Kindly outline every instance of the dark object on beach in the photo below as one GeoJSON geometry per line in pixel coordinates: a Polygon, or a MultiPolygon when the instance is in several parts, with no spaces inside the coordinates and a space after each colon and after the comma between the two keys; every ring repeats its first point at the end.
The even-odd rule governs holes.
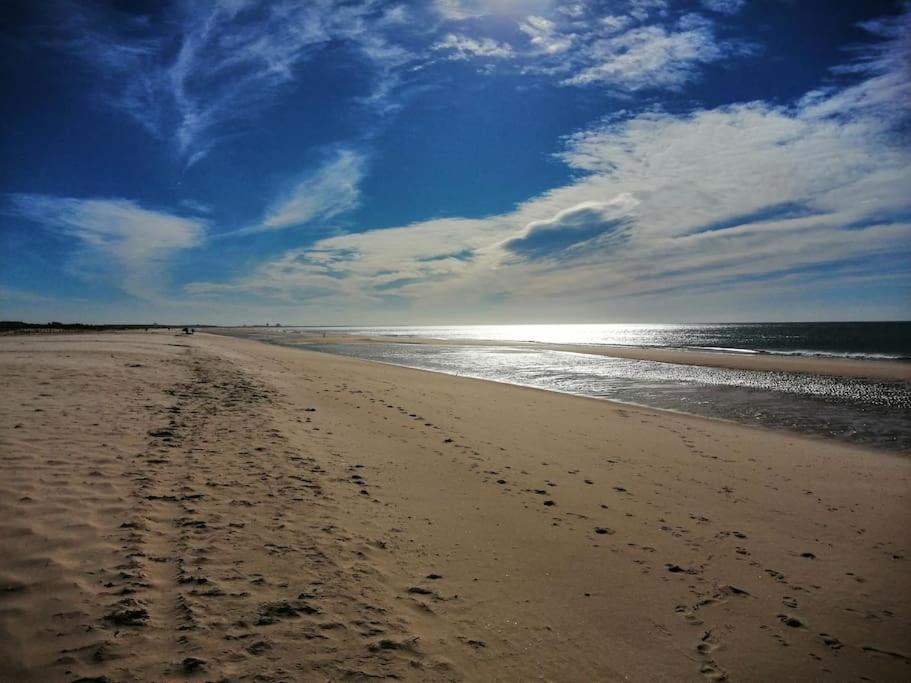
{"type": "Polygon", "coordinates": [[[256,624],[259,625],[270,625],[278,622],[286,618],[294,618],[304,615],[308,615],[319,614],[319,610],[302,601],[283,601],[285,600],[264,604],[261,608],[256,624]]]}
{"type": "Polygon", "coordinates": [[[253,655],[258,655],[264,652],[272,649],[272,645],[268,642],[263,640],[260,640],[247,647],[247,652],[253,655]]]}
{"type": "Polygon", "coordinates": [[[126,599],[117,605],[112,611],[105,615],[105,620],[120,626],[142,626],[149,619],[149,615],[146,609],[140,604],[134,600],[126,599]]]}
{"type": "Polygon", "coordinates": [[[182,665],[184,671],[189,673],[197,671],[201,669],[205,666],[206,661],[195,657],[188,657],[183,660],[182,665]]]}
{"type": "Polygon", "coordinates": [[[810,559],[815,559],[816,555],[811,552],[805,552],[801,554],[802,559],[803,558],[810,559]]]}
{"type": "Polygon", "coordinates": [[[794,628],[803,628],[805,624],[795,617],[783,614],[779,614],[778,617],[781,622],[787,626],[794,628]]]}
{"type": "Polygon", "coordinates": [[[193,328],[185,327],[183,328],[182,329],[182,333],[186,335],[190,335],[194,334],[194,332],[193,328]]]}
{"type": "Polygon", "coordinates": [[[612,529],[604,527],[596,527],[595,529],[595,533],[598,534],[603,534],[601,535],[607,534],[611,535],[615,533],[616,532],[612,529]]]}
{"type": "Polygon", "coordinates": [[[826,646],[833,650],[840,650],[843,645],[839,640],[839,639],[826,633],[820,633],[819,635],[823,641],[826,646]]]}
{"type": "Polygon", "coordinates": [[[729,584],[721,588],[722,593],[740,596],[748,596],[751,594],[744,589],[729,584]]]}
{"type": "Polygon", "coordinates": [[[547,500],[542,503],[546,506],[554,506],[556,505],[555,501],[551,500],[547,500]]]}
{"type": "Polygon", "coordinates": [[[415,649],[416,638],[399,641],[389,639],[383,639],[378,642],[374,643],[369,646],[369,650],[373,652],[384,650],[391,650],[414,651],[415,649]]]}

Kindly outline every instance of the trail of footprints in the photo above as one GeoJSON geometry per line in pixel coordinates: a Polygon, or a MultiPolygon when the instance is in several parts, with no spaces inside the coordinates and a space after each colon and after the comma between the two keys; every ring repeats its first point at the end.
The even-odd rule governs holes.
{"type": "MultiPolygon", "coordinates": [[[[615,545],[624,543],[609,524],[610,516],[593,520],[587,515],[560,509],[557,492],[559,485],[554,479],[537,480],[525,469],[516,471],[512,466],[490,467],[490,462],[497,458],[484,455],[479,451],[494,452],[507,450],[492,443],[476,446],[471,445],[458,433],[443,430],[414,411],[363,390],[352,390],[345,384],[323,391],[337,394],[334,400],[346,400],[340,394],[360,395],[350,405],[363,398],[380,410],[406,421],[409,428],[439,435],[439,447],[433,452],[438,456],[450,456],[454,462],[461,462],[481,477],[483,482],[496,486],[506,495],[516,496],[526,508],[537,509],[550,517],[552,526],[564,526],[573,531],[581,522],[585,533],[593,534],[593,546],[598,547],[600,538],[609,538],[615,545]]],[[[737,601],[754,599],[748,590],[732,584],[721,584],[703,577],[704,566],[683,567],[669,561],[663,565],[652,560],[655,548],[626,542],[625,549],[642,554],[631,561],[641,566],[642,573],[667,571],[667,581],[678,575],[691,585],[688,590],[695,598],[692,604],[678,604],[673,610],[700,633],[694,647],[702,676],[711,681],[727,681],[729,675],[717,660],[717,653],[724,649],[724,638],[731,626],[706,628],[705,620],[710,611],[737,601]]],[[[794,597],[784,594],[781,599],[781,612],[767,617],[759,627],[783,647],[790,647],[789,631],[820,643],[835,657],[845,645],[835,636],[825,632],[814,633],[797,615],[799,604],[794,597]]],[[[731,552],[757,569],[771,582],[792,593],[809,590],[803,586],[789,582],[783,574],[752,559],[745,533],[736,530],[715,532],[709,547],[731,552]]],[[[709,455],[697,446],[690,433],[694,433],[704,440],[719,441],[710,433],[694,427],[654,423],[654,427],[673,433],[694,456],[725,462],[734,460],[709,455]]],[[[659,528],[691,550],[712,557],[703,533],[696,540],[686,526],[672,524],[658,516],[659,528]]],[[[609,491],[609,503],[602,503],[599,507],[610,515],[634,516],[624,509],[623,496],[635,496],[625,485],[600,483],[601,491],[609,491]]],[[[585,485],[595,486],[595,481],[574,469],[562,471],[557,463],[541,462],[541,467],[554,467],[554,475],[580,477],[585,485]]],[[[860,649],[869,654],[902,659],[904,655],[867,646],[860,649]]],[[[712,520],[691,512],[688,518],[698,526],[712,527],[712,520]]],[[[741,502],[733,489],[724,486],[718,493],[727,497],[731,505],[741,502]]],[[[661,514],[660,508],[648,498],[639,502],[661,514]]],[[[623,464],[620,460],[604,457],[604,465],[623,464]]],[[[430,590],[412,589],[415,594],[433,594],[430,590]]],[[[822,666],[822,673],[831,673],[830,664],[822,666]]],[[[649,484],[661,489],[659,477],[649,484]]],[[[814,559],[814,553],[804,552],[802,558],[814,559]]],[[[808,655],[822,662],[821,657],[811,650],[808,655]]],[[[621,417],[630,417],[629,413],[620,409],[621,417]]],[[[356,474],[351,477],[356,484],[360,482],[356,474]]]]}
{"type": "MultiPolygon", "coordinates": [[[[174,401],[161,416],[161,425],[149,431],[147,449],[135,456],[128,474],[133,483],[134,512],[119,526],[122,563],[104,570],[105,607],[102,622],[94,626],[100,636],[85,672],[82,681],[229,674],[232,680],[283,680],[317,675],[327,678],[401,677],[404,672],[424,669],[426,678],[451,679],[452,673],[423,657],[404,620],[390,608],[391,599],[368,559],[371,548],[363,540],[349,537],[331,523],[338,511],[320,483],[329,474],[315,458],[293,450],[280,432],[271,428],[264,408],[281,398],[228,365],[210,358],[190,354],[185,361],[192,379],[170,390],[174,401]],[[114,672],[110,677],[94,677],[92,667],[114,672]],[[174,653],[164,666],[154,653],[174,653]],[[217,450],[209,443],[230,444],[217,450]]],[[[363,475],[353,474],[352,479],[364,486],[363,475]]]]}

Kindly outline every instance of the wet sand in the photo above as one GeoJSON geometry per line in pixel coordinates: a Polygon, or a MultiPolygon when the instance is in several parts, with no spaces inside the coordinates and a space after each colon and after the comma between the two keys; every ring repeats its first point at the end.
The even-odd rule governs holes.
{"type": "Polygon", "coordinates": [[[680,415],[205,334],[183,337],[163,332],[0,338],[0,680],[358,680],[392,676],[407,680],[907,680],[911,673],[910,462],[907,457],[680,415]]]}
{"type": "Polygon", "coordinates": [[[248,338],[252,333],[283,344],[340,344],[389,343],[456,346],[488,346],[561,351],[628,359],[742,370],[790,372],[896,381],[911,381],[911,361],[875,360],[814,356],[794,356],[759,353],[722,352],[625,346],[578,345],[529,342],[466,340],[443,340],[430,338],[350,335],[339,334],[323,337],[321,333],[297,330],[257,328],[220,328],[217,333],[248,338]]]}

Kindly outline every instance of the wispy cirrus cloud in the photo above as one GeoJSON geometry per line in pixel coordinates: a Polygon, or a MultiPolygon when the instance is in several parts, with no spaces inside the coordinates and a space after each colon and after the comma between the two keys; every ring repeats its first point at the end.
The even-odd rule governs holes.
{"type": "Polygon", "coordinates": [[[308,174],[294,184],[288,192],[269,207],[259,227],[263,230],[277,230],[303,224],[317,219],[328,220],[358,207],[361,197],[359,185],[366,172],[366,158],[364,154],[350,149],[341,149],[315,171],[308,174]]]}
{"type": "Polygon", "coordinates": [[[725,14],[735,14],[743,9],[746,3],[746,0],[701,0],[702,6],[709,10],[725,14]]]}
{"type": "Polygon", "coordinates": [[[475,57],[490,58],[508,58],[513,56],[513,51],[510,45],[487,38],[474,39],[467,36],[450,33],[431,47],[432,50],[446,53],[451,60],[464,60],[475,57]]]}
{"type": "Polygon", "coordinates": [[[294,84],[311,59],[331,45],[347,44],[363,61],[372,77],[372,89],[358,100],[385,115],[401,106],[395,93],[417,71],[438,60],[509,59],[523,73],[554,78],[568,86],[599,86],[632,91],[650,88],[676,88],[697,77],[702,66],[750,52],[745,43],[718,38],[715,19],[675,11],[659,0],[627,0],[606,16],[600,8],[584,3],[555,4],[547,0],[525,0],[513,2],[475,2],[471,0],[441,0],[432,6],[388,5],[377,2],[351,3],[337,0],[255,2],[251,0],[221,0],[202,3],[186,1],[160,7],[147,14],[99,8],[89,3],[68,3],[57,21],[56,43],[93,67],[102,85],[102,100],[139,122],[151,134],[171,142],[183,163],[192,164],[205,157],[219,141],[243,128],[294,84]],[[528,43],[518,45],[478,33],[477,18],[491,14],[499,15],[501,21],[513,21],[528,43]]]}
{"type": "Polygon", "coordinates": [[[524,14],[534,14],[549,9],[554,9],[555,3],[551,0],[433,0],[431,4],[437,14],[447,20],[460,21],[475,19],[481,17],[497,15],[502,16],[520,16],[524,14]]]}
{"type": "MultiPolygon", "coordinates": [[[[441,13],[462,27],[467,19],[479,16],[478,12],[515,17],[516,26],[526,39],[509,45],[464,33],[447,35],[447,46],[462,60],[490,57],[510,57],[521,74],[555,79],[564,86],[609,88],[616,91],[679,89],[686,83],[698,79],[705,65],[755,54],[756,46],[745,40],[720,37],[719,25],[734,6],[733,0],[724,4],[719,0],[713,17],[676,6],[662,0],[628,0],[611,6],[612,13],[605,15],[603,6],[586,3],[486,3],[483,8],[447,2],[441,13]]],[[[436,43],[434,50],[444,47],[444,43],[436,43]]]]}
{"type": "Polygon", "coordinates": [[[752,55],[756,48],[746,41],[719,38],[717,21],[698,13],[671,14],[664,5],[631,5],[626,13],[605,15],[594,13],[583,7],[571,16],[529,16],[518,27],[527,35],[533,59],[524,66],[525,73],[556,76],[563,85],[605,87],[620,91],[636,91],[648,89],[678,89],[689,81],[696,80],[705,66],[722,60],[752,55]],[[660,17],[652,16],[660,10],[660,17]]]}
{"type": "Polygon", "coordinates": [[[578,34],[564,32],[558,29],[557,24],[553,21],[544,17],[531,15],[518,25],[520,30],[528,36],[530,44],[536,49],[548,55],[558,54],[570,49],[578,34]]]}
{"type": "Polygon", "coordinates": [[[131,116],[152,134],[172,141],[180,157],[189,165],[204,157],[231,127],[254,116],[273,101],[282,88],[295,80],[297,69],[332,41],[346,41],[355,47],[377,75],[372,101],[381,105],[392,69],[411,59],[409,52],[385,40],[383,28],[395,24],[396,12],[381,12],[370,3],[354,4],[329,0],[301,3],[284,0],[266,4],[243,0],[223,0],[203,3],[183,2],[164,12],[164,18],[93,9],[90,4],[69,4],[59,22],[60,44],[95,68],[106,85],[103,96],[107,103],[131,116]]]}
{"type": "Polygon", "coordinates": [[[326,222],[355,210],[361,203],[360,185],[367,172],[367,154],[349,147],[334,148],[320,165],[302,174],[288,183],[286,189],[270,202],[261,219],[242,228],[217,235],[217,239],[233,238],[259,233],[311,226],[316,222],[326,222]]]}
{"type": "Polygon", "coordinates": [[[10,213],[77,241],[79,247],[75,267],[84,275],[109,279],[123,291],[138,298],[148,300],[155,299],[166,288],[168,268],[174,255],[181,251],[200,246],[205,238],[207,223],[201,220],[143,208],[131,201],[123,199],[82,199],[33,194],[15,194],[10,196],[10,213]]]}
{"type": "Polygon", "coordinates": [[[564,84],[580,86],[599,83],[631,91],[653,88],[676,89],[698,77],[700,69],[705,65],[727,58],[749,54],[752,48],[743,43],[722,41],[715,34],[713,22],[698,15],[685,15],[673,27],[654,25],[637,27],[621,33],[596,38],[580,51],[584,60],[582,67],[564,80],[564,84]]]}

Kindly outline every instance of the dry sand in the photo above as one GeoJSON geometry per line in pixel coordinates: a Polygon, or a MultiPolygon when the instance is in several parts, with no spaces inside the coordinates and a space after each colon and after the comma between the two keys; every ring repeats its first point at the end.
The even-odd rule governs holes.
{"type": "Polygon", "coordinates": [[[906,457],[668,413],[213,336],[126,334],[0,338],[0,681],[258,680],[540,680],[907,680],[911,677],[910,462],[906,457]]]}

